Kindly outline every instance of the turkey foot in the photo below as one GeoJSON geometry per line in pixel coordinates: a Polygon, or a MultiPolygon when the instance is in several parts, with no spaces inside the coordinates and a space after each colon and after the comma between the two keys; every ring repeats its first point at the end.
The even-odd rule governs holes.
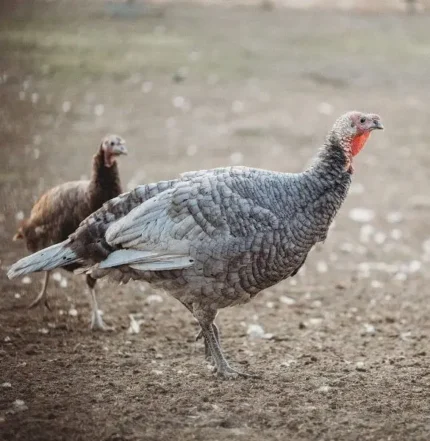
{"type": "Polygon", "coordinates": [[[104,322],[102,318],[101,312],[97,309],[92,311],[91,324],[90,326],[91,330],[96,331],[113,331],[116,329],[115,328],[111,326],[107,326],[104,322]]]}
{"type": "Polygon", "coordinates": [[[253,374],[249,374],[238,371],[232,368],[227,364],[219,368],[218,366],[215,370],[218,377],[225,379],[235,379],[239,377],[249,378],[253,378],[257,379],[262,377],[261,376],[253,374]]]}
{"type": "Polygon", "coordinates": [[[115,329],[114,327],[110,327],[105,324],[102,317],[102,314],[98,307],[95,290],[94,288],[95,280],[90,278],[87,274],[87,283],[89,288],[89,292],[91,305],[91,323],[90,328],[94,331],[114,331],[115,329]]]}
{"type": "Polygon", "coordinates": [[[47,298],[46,295],[47,287],[49,279],[50,273],[51,272],[47,271],[46,270],[42,288],[36,298],[32,301],[28,307],[28,309],[31,309],[39,305],[43,299],[43,303],[48,310],[52,311],[47,298]]]}
{"type": "Polygon", "coordinates": [[[215,371],[219,377],[226,379],[234,379],[240,376],[245,377],[252,377],[252,375],[242,373],[230,367],[223,354],[219,340],[218,330],[213,321],[216,315],[216,311],[207,311],[194,308],[194,317],[199,321],[201,328],[201,333],[204,337],[206,346],[208,347],[215,367],[215,371]]]}

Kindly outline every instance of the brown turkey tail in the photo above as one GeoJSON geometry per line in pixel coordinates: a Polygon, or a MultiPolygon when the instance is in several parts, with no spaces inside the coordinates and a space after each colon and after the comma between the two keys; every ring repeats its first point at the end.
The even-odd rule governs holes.
{"type": "Polygon", "coordinates": [[[7,274],[9,279],[12,279],[29,273],[41,271],[47,271],[74,263],[80,261],[80,259],[73,250],[71,250],[69,246],[70,240],[63,241],[64,242],[48,247],[20,260],[13,265],[12,265],[7,274]]]}

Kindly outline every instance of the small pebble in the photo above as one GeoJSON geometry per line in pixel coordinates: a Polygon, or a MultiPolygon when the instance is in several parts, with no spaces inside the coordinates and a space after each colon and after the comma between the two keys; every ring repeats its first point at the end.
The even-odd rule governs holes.
{"type": "Polygon", "coordinates": [[[77,317],[78,316],[78,312],[75,308],[71,308],[70,310],[69,308],[68,314],[73,317],[77,317]]]}
{"type": "Polygon", "coordinates": [[[386,239],[386,234],[381,232],[377,232],[374,236],[375,243],[380,245],[384,243],[386,239]]]}
{"type": "Polygon", "coordinates": [[[363,326],[364,326],[364,330],[366,334],[374,335],[376,332],[376,330],[374,326],[370,324],[365,323],[363,326]]]}
{"type": "Polygon", "coordinates": [[[400,273],[395,274],[394,279],[398,281],[406,281],[407,279],[407,274],[402,272],[398,272],[400,273]]]}
{"type": "Polygon", "coordinates": [[[417,272],[421,269],[422,265],[420,261],[414,260],[409,263],[409,272],[413,273],[417,272]]]}
{"type": "Polygon", "coordinates": [[[355,208],[351,210],[350,209],[349,215],[350,219],[354,220],[353,221],[362,223],[369,222],[375,217],[375,214],[373,210],[365,208],[355,208]]]}
{"type": "Polygon", "coordinates": [[[322,307],[322,301],[320,300],[314,300],[311,304],[312,307],[318,309],[322,307]]]}
{"type": "Polygon", "coordinates": [[[355,248],[353,244],[351,243],[345,242],[340,245],[340,250],[345,253],[349,253],[353,252],[354,248],[355,248]]]}
{"type": "Polygon", "coordinates": [[[321,318],[310,318],[308,321],[309,324],[313,326],[318,326],[322,323],[323,319],[321,318]]]}
{"type": "Polygon", "coordinates": [[[15,410],[19,411],[23,411],[28,409],[28,407],[26,406],[24,401],[20,399],[18,399],[14,401],[13,405],[15,409],[15,410]]]}
{"type": "Polygon", "coordinates": [[[380,281],[376,280],[372,280],[371,283],[371,287],[376,289],[384,287],[383,286],[383,285],[380,281]]]}
{"type": "Polygon", "coordinates": [[[408,331],[406,332],[402,332],[400,335],[401,340],[406,341],[410,340],[410,339],[412,336],[412,332],[408,331]]]}
{"type": "Polygon", "coordinates": [[[31,278],[27,276],[23,278],[22,281],[23,284],[31,284],[31,278]]]}
{"type": "Polygon", "coordinates": [[[147,296],[146,301],[147,304],[158,303],[162,303],[163,301],[163,297],[157,294],[152,294],[147,296]]]}
{"type": "Polygon", "coordinates": [[[293,298],[286,296],[281,296],[280,298],[280,302],[285,304],[288,305],[294,305],[296,302],[297,301],[293,298]]]}
{"type": "Polygon", "coordinates": [[[172,102],[173,106],[177,108],[181,108],[184,104],[185,102],[185,98],[181,96],[177,96],[173,98],[172,102]]]}
{"type": "Polygon", "coordinates": [[[261,325],[255,324],[250,324],[249,326],[248,324],[247,334],[249,337],[254,338],[264,338],[265,334],[264,330],[261,325]]]}
{"type": "Polygon", "coordinates": [[[5,382],[1,384],[1,387],[6,388],[11,388],[12,386],[10,382],[5,382]]]}
{"type": "Polygon", "coordinates": [[[331,389],[330,386],[326,385],[324,385],[319,388],[318,387],[318,392],[323,393],[328,393],[330,390],[331,389]]]}
{"type": "Polygon", "coordinates": [[[362,372],[364,372],[368,369],[365,366],[364,362],[360,361],[356,363],[355,368],[356,370],[362,372]]]}
{"type": "Polygon", "coordinates": [[[280,365],[283,367],[288,367],[292,366],[292,365],[297,363],[297,361],[293,359],[290,360],[288,360],[283,362],[282,361],[280,365]]]}

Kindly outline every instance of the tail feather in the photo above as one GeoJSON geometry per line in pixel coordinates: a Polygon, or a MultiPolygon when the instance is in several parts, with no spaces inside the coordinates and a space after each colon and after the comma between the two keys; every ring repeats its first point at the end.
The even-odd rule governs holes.
{"type": "Polygon", "coordinates": [[[65,266],[79,261],[80,260],[76,254],[67,245],[71,241],[67,240],[63,242],[41,250],[20,260],[13,265],[12,265],[7,274],[9,279],[11,279],[30,273],[40,271],[47,271],[59,267],[65,266]]]}
{"type": "Polygon", "coordinates": [[[121,249],[113,252],[103,261],[97,267],[101,269],[106,269],[124,265],[128,265],[132,268],[139,270],[148,270],[179,269],[187,268],[194,265],[194,260],[189,255],[170,253],[167,251],[163,252],[136,250],[121,249]]]}

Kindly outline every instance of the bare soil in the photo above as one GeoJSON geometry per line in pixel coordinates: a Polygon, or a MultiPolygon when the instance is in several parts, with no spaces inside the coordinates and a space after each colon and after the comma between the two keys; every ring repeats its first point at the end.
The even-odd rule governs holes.
{"type": "Polygon", "coordinates": [[[388,12],[379,14],[348,12],[183,5],[151,5],[90,2],[33,2],[4,6],[0,23],[1,58],[0,75],[0,207],[0,284],[0,440],[343,440],[430,440],[429,300],[430,256],[430,131],[430,94],[428,17],[388,12]],[[9,281],[4,272],[10,264],[27,253],[22,244],[11,240],[21,212],[28,214],[34,199],[50,186],[89,174],[91,157],[104,133],[115,132],[127,139],[130,155],[119,163],[125,187],[170,178],[183,171],[238,163],[283,171],[303,170],[338,114],[355,108],[380,114],[387,130],[374,135],[355,162],[354,186],[325,244],[316,248],[297,277],[260,294],[251,304],[221,311],[218,318],[224,348],[233,365],[262,375],[262,379],[220,380],[214,377],[203,358],[203,345],[194,341],[198,329],[191,315],[176,301],[146,285],[135,283],[117,287],[102,280],[97,289],[105,320],[117,329],[107,334],[89,331],[89,307],[83,278],[63,273],[50,283],[49,293],[52,310],[26,308],[41,286],[42,275],[32,274],[29,279],[9,281]],[[138,334],[128,333],[131,313],[143,320],[138,334]],[[247,335],[251,325],[260,325],[266,334],[261,338],[247,335]]]}

